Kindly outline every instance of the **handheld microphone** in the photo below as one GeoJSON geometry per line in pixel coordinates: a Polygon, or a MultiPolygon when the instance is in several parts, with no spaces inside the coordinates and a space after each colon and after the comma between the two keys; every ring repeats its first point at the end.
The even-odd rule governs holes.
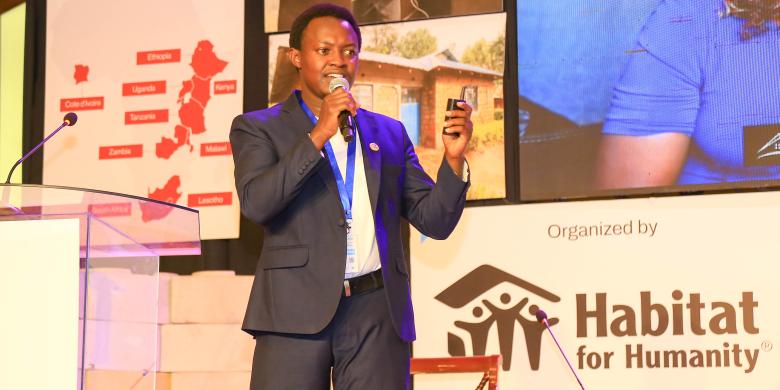
{"type": "Polygon", "coordinates": [[[64,116],[63,121],[51,134],[46,137],[38,144],[31,150],[15,163],[8,174],[5,184],[10,184],[11,177],[16,167],[25,161],[29,157],[33,154],[46,142],[55,135],[59,131],[66,126],[73,126],[77,121],[77,116],[74,112],[69,112],[64,116]]]}
{"type": "MultiPolygon", "coordinates": [[[[346,110],[339,113],[338,119],[340,131],[343,137],[345,142],[349,143],[354,139],[355,127],[354,119],[349,111],[346,110]]],[[[350,86],[348,80],[341,76],[333,76],[329,84],[329,90],[331,93],[338,88],[342,88],[346,91],[349,91],[350,86]]]]}
{"type": "Polygon", "coordinates": [[[582,390],[586,390],[582,382],[568,358],[567,355],[562,348],[549,325],[547,314],[542,310],[538,309],[535,315],[538,321],[545,326],[552,337],[560,352],[564,358],[575,378],[579,384],[582,390]]]}

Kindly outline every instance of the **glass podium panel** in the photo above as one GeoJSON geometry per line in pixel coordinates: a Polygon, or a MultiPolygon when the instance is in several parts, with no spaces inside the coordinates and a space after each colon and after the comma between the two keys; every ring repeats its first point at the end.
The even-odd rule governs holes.
{"type": "Polygon", "coordinates": [[[6,297],[18,291],[21,295],[9,315],[20,320],[11,325],[0,325],[0,334],[6,333],[4,327],[15,326],[15,330],[24,329],[22,337],[14,344],[18,351],[7,351],[6,355],[20,354],[29,358],[3,361],[0,388],[14,388],[139,389],[155,389],[159,354],[158,331],[159,255],[192,255],[200,253],[198,212],[184,207],[131,196],[90,190],[36,185],[0,185],[0,231],[5,232],[0,238],[0,248],[16,248],[15,251],[0,249],[0,266],[13,269],[13,273],[0,273],[0,282],[6,297]],[[38,337],[54,329],[64,329],[65,334],[54,339],[38,337]],[[57,377],[50,375],[54,367],[69,367],[57,377]],[[21,300],[36,295],[38,291],[49,291],[45,298],[21,300]],[[48,352],[57,349],[70,352],[63,356],[55,356],[48,352]],[[50,307],[59,307],[58,316],[51,315],[50,307]]]}

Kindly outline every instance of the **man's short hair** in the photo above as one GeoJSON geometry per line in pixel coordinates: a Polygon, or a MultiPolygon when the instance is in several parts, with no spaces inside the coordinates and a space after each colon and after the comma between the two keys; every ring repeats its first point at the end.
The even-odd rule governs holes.
{"type": "Polygon", "coordinates": [[[300,50],[303,31],[313,19],[321,17],[333,17],[348,22],[357,36],[358,40],[358,50],[361,50],[362,39],[359,27],[357,21],[349,10],[343,7],[326,3],[313,5],[297,16],[292,25],[290,33],[289,42],[290,47],[296,49],[300,50]]]}

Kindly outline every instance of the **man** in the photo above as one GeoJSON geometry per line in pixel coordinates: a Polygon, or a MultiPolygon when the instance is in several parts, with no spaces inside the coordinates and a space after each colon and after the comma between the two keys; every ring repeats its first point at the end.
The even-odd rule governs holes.
{"type": "Polygon", "coordinates": [[[357,71],[361,37],[356,21],[347,9],[331,5],[317,5],[304,11],[295,21],[291,30],[289,60],[298,69],[301,89],[280,105],[236,117],[230,133],[234,156],[236,185],[243,214],[264,227],[265,239],[242,329],[256,337],[251,389],[329,389],[331,378],[335,389],[406,389],[409,381],[409,344],[415,336],[407,269],[402,248],[400,218],[407,218],[417,229],[433,238],[444,239],[451,233],[461,215],[469,182],[464,154],[472,134],[471,108],[463,103],[463,111],[451,112],[443,139],[445,153],[436,184],[423,172],[403,125],[396,120],[360,109],[350,93],[340,88],[331,93],[328,86],[334,74],[353,82],[357,71]],[[357,120],[356,139],[347,144],[338,130],[338,113],[348,110],[357,120]]]}

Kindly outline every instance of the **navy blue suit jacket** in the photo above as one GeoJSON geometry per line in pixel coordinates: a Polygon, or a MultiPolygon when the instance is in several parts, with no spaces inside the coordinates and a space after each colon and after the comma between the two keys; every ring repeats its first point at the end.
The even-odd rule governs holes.
{"type": "MultiPolygon", "coordinates": [[[[242,214],[264,228],[264,242],[242,328],[249,333],[270,332],[313,334],[323,330],[334,316],[341,297],[345,269],[346,235],[344,216],[333,171],[307,135],[314,126],[293,95],[284,102],[270,108],[240,115],[233,121],[230,137],[235,165],[235,178],[242,214]]],[[[403,216],[424,235],[443,240],[453,231],[463,211],[468,184],[455,174],[446,162],[442,162],[435,185],[420,165],[412,144],[402,124],[397,120],[361,109],[356,116],[370,201],[374,214],[376,235],[384,284],[394,328],[402,340],[413,341],[415,336],[409,279],[401,238],[400,220],[403,216]],[[368,146],[373,143],[380,147],[377,152],[368,146]]]]}

